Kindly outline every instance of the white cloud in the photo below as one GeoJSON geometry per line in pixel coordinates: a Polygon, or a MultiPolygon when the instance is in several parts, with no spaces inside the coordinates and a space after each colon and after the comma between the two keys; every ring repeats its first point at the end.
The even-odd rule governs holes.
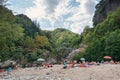
{"type": "Polygon", "coordinates": [[[81,33],[83,30],[85,26],[90,25],[91,27],[92,23],[92,18],[95,8],[94,8],[98,1],[96,0],[34,0],[34,4],[35,4],[33,7],[26,9],[25,14],[29,17],[34,20],[35,19],[36,19],[42,23],[43,24],[40,24],[42,29],[51,30],[49,29],[54,29],[58,27],[63,27],[69,29],[74,32],[77,33],[81,33]]]}

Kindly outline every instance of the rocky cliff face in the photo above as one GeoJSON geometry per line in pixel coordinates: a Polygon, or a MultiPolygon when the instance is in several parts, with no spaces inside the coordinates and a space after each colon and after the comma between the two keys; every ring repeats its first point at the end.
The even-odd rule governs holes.
{"type": "Polygon", "coordinates": [[[107,15],[117,9],[120,5],[120,0],[101,0],[99,4],[97,4],[95,14],[93,20],[93,25],[96,26],[97,24],[102,22],[107,16],[107,15]]]}

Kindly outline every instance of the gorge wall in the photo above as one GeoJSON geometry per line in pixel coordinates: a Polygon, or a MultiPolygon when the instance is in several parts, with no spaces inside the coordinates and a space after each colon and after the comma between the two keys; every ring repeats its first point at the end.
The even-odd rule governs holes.
{"type": "Polygon", "coordinates": [[[93,19],[93,25],[95,26],[100,23],[106,18],[108,14],[116,10],[120,5],[120,0],[101,0],[99,4],[96,5],[96,9],[93,19]]]}

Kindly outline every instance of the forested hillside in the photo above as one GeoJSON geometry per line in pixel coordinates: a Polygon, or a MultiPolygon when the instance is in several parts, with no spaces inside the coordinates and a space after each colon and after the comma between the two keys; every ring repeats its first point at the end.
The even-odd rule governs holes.
{"type": "Polygon", "coordinates": [[[41,57],[46,59],[47,60],[53,58],[56,60],[59,60],[59,63],[62,59],[66,58],[70,51],[71,52],[73,48],[74,49],[79,47],[79,43],[81,42],[81,36],[78,34],[72,32],[68,30],[61,28],[57,29],[53,31],[47,31],[41,30],[39,24],[36,22],[31,21],[28,17],[22,14],[18,15],[13,15],[12,11],[11,11],[3,6],[0,6],[0,38],[1,36],[0,43],[0,59],[3,61],[10,59],[10,60],[14,60],[21,64],[32,63],[37,60],[37,59],[41,57]]]}
{"type": "Polygon", "coordinates": [[[53,31],[46,31],[45,34],[48,38],[50,43],[51,49],[56,59],[56,60],[60,61],[66,58],[67,58],[67,57],[71,51],[77,48],[79,48],[79,44],[81,43],[82,39],[82,37],[78,34],[72,32],[66,29],[60,28],[57,29],[53,31]]]}
{"type": "Polygon", "coordinates": [[[7,9],[2,6],[0,6],[0,55],[1,53],[0,57],[3,61],[4,60],[10,57],[11,55],[12,57],[12,51],[14,51],[15,50],[17,46],[16,47],[16,43],[19,43],[19,40],[23,38],[24,34],[23,31],[24,31],[20,24],[17,24],[16,22],[16,18],[12,13],[11,11],[7,9]],[[11,53],[8,53],[9,52],[11,53]]]}

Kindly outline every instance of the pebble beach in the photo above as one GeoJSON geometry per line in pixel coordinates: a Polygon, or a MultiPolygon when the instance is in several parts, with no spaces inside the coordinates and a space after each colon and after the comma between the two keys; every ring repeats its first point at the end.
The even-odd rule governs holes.
{"type": "Polygon", "coordinates": [[[36,67],[26,68],[19,68],[16,70],[14,70],[8,73],[6,72],[1,72],[0,75],[0,80],[120,80],[120,64],[102,64],[98,66],[94,65],[86,67],[77,67],[65,69],[61,68],[64,66],[62,65],[53,65],[53,67],[49,68],[36,67]]]}

